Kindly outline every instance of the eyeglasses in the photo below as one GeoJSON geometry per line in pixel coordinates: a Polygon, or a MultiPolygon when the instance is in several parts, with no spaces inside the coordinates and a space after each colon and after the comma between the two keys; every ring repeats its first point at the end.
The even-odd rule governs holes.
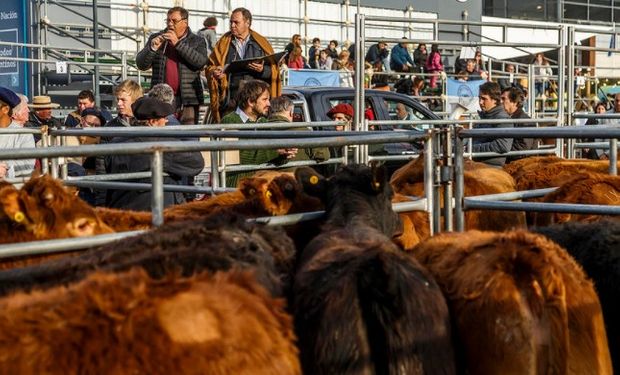
{"type": "Polygon", "coordinates": [[[166,24],[172,23],[175,26],[182,21],[188,19],[186,18],[182,18],[177,20],[169,19],[165,19],[166,24]]]}

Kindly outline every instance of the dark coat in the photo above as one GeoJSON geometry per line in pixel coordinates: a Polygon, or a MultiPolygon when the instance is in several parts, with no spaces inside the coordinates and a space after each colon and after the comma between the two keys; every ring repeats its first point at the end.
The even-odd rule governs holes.
{"type": "MultiPolygon", "coordinates": [[[[271,77],[272,71],[267,64],[261,73],[249,69],[245,69],[229,74],[229,88],[228,93],[231,101],[236,99],[236,94],[242,81],[257,79],[262,80],[271,85],[271,77]]],[[[267,54],[261,47],[257,41],[250,34],[246,47],[244,56],[239,56],[236,49],[233,45],[229,47],[225,62],[227,64],[237,60],[255,58],[257,57],[266,56],[267,54]]]]}
{"type": "MultiPolygon", "coordinates": [[[[530,150],[535,149],[535,138],[514,138],[513,141],[511,151],[519,151],[530,150]]],[[[522,118],[530,119],[530,116],[524,112],[522,108],[518,108],[511,116],[511,118],[516,119],[524,119],[522,118]]],[[[533,123],[522,123],[518,124],[515,124],[515,127],[533,127],[537,126],[533,123]]],[[[511,156],[507,158],[508,163],[509,162],[527,157],[525,156],[511,156]]]]}
{"type": "MultiPolygon", "coordinates": [[[[182,177],[192,177],[200,173],[204,167],[204,159],[199,151],[192,152],[164,153],[163,171],[170,176],[164,177],[164,184],[180,184],[182,177]]],[[[151,207],[151,190],[108,190],[106,201],[107,207],[144,211],[148,211],[151,207]]],[[[151,155],[146,153],[141,155],[114,155],[106,156],[105,163],[107,173],[124,173],[150,171],[151,165],[151,155]]],[[[135,138],[115,137],[109,143],[146,142],[166,142],[180,140],[172,138],[144,137],[135,138]]],[[[185,202],[183,194],[176,192],[164,192],[164,207],[185,202]]],[[[135,182],[149,183],[151,178],[131,180],[135,182]]]]}
{"type": "MultiPolygon", "coordinates": [[[[180,60],[178,64],[180,85],[180,92],[178,96],[182,101],[176,105],[200,105],[204,103],[204,96],[202,82],[200,75],[201,71],[207,63],[207,48],[204,38],[192,33],[190,29],[188,29],[187,35],[176,44],[175,48],[180,60]]],[[[141,70],[153,69],[151,83],[152,86],[165,82],[164,76],[166,71],[165,67],[167,58],[164,54],[164,48],[174,48],[166,44],[155,52],[150,48],[152,39],[162,34],[157,33],[150,36],[145,46],[136,56],[136,65],[141,70]]]]}
{"type": "MultiPolygon", "coordinates": [[[[37,117],[34,111],[31,111],[29,114],[28,121],[24,125],[25,128],[41,128],[41,126],[47,126],[50,128],[55,128],[60,129],[63,125],[62,121],[52,116],[49,120],[43,120],[37,117]]],[[[41,134],[34,134],[35,143],[41,139],[41,134]]]]}
{"type": "Polygon", "coordinates": [[[373,45],[369,48],[364,60],[374,65],[377,65],[382,63],[383,59],[387,58],[389,56],[389,52],[387,48],[383,49],[379,49],[378,43],[373,45]]]}
{"type": "MultiPolygon", "coordinates": [[[[488,152],[505,153],[511,151],[513,140],[512,138],[498,138],[494,139],[488,138],[476,138],[473,143],[473,152],[488,152]]],[[[489,111],[480,111],[479,114],[481,119],[510,119],[510,116],[505,111],[502,105],[499,104],[489,111]]],[[[504,166],[507,157],[491,157],[489,158],[475,158],[474,161],[480,161],[493,166],[504,166]]],[[[510,128],[514,127],[514,123],[505,123],[501,124],[478,124],[474,125],[474,129],[494,128],[510,128]]]]}
{"type": "Polygon", "coordinates": [[[313,46],[312,45],[309,49],[308,54],[308,63],[312,70],[313,69],[318,69],[317,60],[318,62],[319,54],[321,49],[319,47],[318,49],[313,46]]]}

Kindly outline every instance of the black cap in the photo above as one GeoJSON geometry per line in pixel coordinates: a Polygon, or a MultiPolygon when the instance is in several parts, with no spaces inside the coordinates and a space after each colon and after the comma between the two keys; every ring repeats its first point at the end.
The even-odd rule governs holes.
{"type": "Polygon", "coordinates": [[[0,87],[0,100],[8,105],[11,109],[17,106],[21,101],[21,100],[17,94],[13,91],[5,87],[1,86],[0,87]]]}
{"type": "Polygon", "coordinates": [[[138,120],[143,120],[164,118],[175,112],[173,106],[158,99],[150,97],[142,97],[132,104],[132,110],[134,117],[138,120]]]}
{"type": "Polygon", "coordinates": [[[100,121],[101,123],[101,127],[105,125],[107,121],[100,110],[96,108],[86,108],[79,114],[82,118],[88,115],[96,116],[100,121]]]}

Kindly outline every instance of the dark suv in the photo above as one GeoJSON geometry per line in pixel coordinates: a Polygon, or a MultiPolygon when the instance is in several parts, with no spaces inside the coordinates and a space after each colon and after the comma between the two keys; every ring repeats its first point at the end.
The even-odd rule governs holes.
{"type": "MultiPolygon", "coordinates": [[[[355,89],[351,88],[311,86],[298,87],[289,86],[283,88],[283,94],[296,101],[296,121],[330,121],[326,114],[333,106],[341,103],[354,104],[355,89]]],[[[403,103],[410,119],[438,119],[440,118],[417,100],[405,95],[389,91],[371,90],[365,90],[366,108],[370,108],[375,120],[397,120],[396,107],[398,103],[403,103]]]]}
{"type": "MultiPolygon", "coordinates": [[[[293,87],[289,86],[283,88],[283,94],[293,99],[295,106],[294,121],[309,121],[330,121],[326,114],[331,108],[340,103],[347,103],[354,105],[355,90],[351,88],[311,86],[307,87],[293,87]]],[[[374,90],[365,90],[365,97],[367,118],[377,120],[397,120],[396,108],[398,104],[402,104],[407,113],[407,120],[422,120],[427,119],[432,120],[439,119],[438,116],[415,99],[406,95],[388,91],[374,90]]],[[[391,144],[374,145],[369,148],[369,154],[373,156],[400,155],[419,153],[423,146],[415,143],[389,143],[391,144]]],[[[403,161],[394,160],[385,163],[389,170],[393,171],[402,165],[403,161]]],[[[392,130],[392,127],[380,126],[375,130],[392,130]]],[[[424,129],[430,126],[422,124],[416,126],[417,130],[424,129]]]]}

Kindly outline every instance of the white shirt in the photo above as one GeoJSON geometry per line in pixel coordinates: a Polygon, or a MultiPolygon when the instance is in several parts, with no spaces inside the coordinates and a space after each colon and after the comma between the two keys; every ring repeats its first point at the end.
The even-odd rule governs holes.
{"type": "Polygon", "coordinates": [[[247,123],[249,119],[249,118],[245,112],[239,107],[238,106],[235,112],[237,114],[238,114],[241,119],[243,123],[247,123]]]}

